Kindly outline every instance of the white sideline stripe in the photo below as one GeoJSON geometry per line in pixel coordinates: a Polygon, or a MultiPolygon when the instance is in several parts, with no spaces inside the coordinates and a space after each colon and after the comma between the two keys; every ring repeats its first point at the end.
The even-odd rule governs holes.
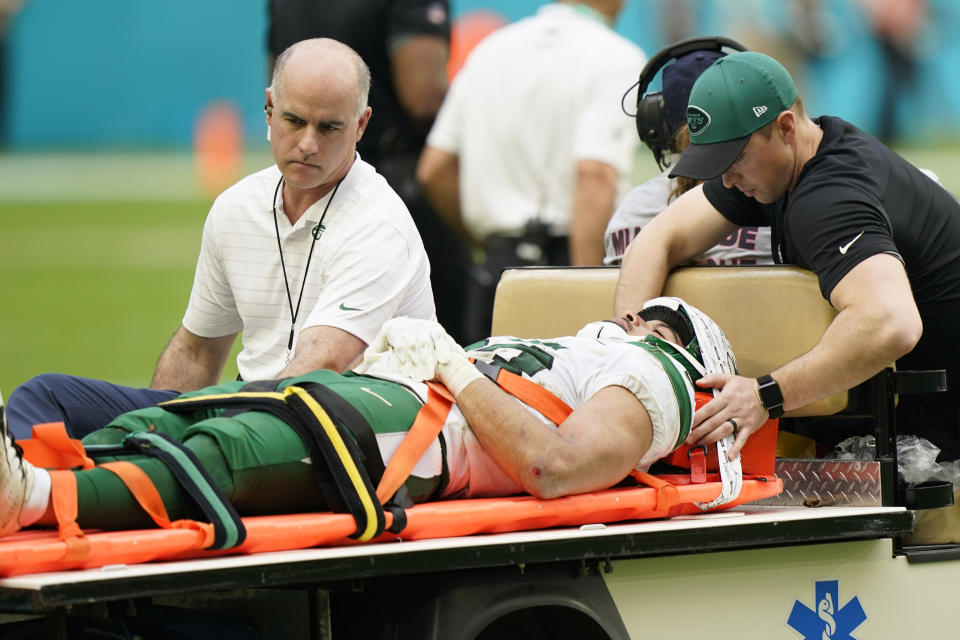
{"type": "MultiPolygon", "coordinates": [[[[144,151],[125,152],[60,152],[42,153],[8,152],[0,154],[0,201],[73,201],[154,200],[167,201],[208,199],[212,201],[213,197],[203,192],[196,176],[194,155],[189,151],[150,152],[144,151]]],[[[274,163],[268,149],[245,152],[238,179],[274,163]]]]}

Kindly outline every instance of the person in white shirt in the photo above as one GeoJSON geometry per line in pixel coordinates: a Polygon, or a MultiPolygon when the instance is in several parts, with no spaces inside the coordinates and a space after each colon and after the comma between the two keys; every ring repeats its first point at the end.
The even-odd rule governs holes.
{"type": "Polygon", "coordinates": [[[603,255],[602,232],[619,199],[627,192],[637,144],[630,119],[621,112],[620,100],[624,90],[634,79],[646,60],[641,49],[609,28],[623,6],[623,0],[585,0],[578,2],[556,2],[542,6],[536,14],[495,31],[477,45],[453,81],[432,128],[419,162],[417,175],[436,211],[484,253],[474,269],[466,319],[478,323],[469,332],[473,340],[488,336],[494,289],[504,267],[528,264],[577,265],[601,264],[603,255]]]}
{"type": "Polygon", "coordinates": [[[342,371],[361,354],[386,320],[401,315],[431,320],[436,318],[427,257],[415,226],[403,202],[380,175],[356,154],[356,145],[372,116],[367,101],[370,83],[369,68],[351,48],[334,40],[322,38],[301,41],[288,48],[277,60],[264,107],[275,165],[245,178],[217,198],[205,224],[193,289],[182,324],[160,357],[149,389],[138,389],[60,374],[45,374],[29,380],[13,392],[7,406],[8,423],[15,438],[29,438],[33,423],[64,421],[71,435],[80,437],[123,412],[152,405],[185,392],[217,384],[238,333],[243,337],[237,364],[241,379],[282,378],[322,368],[342,371]]]}

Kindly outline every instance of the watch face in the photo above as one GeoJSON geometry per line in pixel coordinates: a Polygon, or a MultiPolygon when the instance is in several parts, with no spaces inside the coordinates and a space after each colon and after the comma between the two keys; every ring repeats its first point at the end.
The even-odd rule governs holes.
{"type": "Polygon", "coordinates": [[[783,397],[778,384],[768,375],[758,378],[759,390],[762,405],[769,411],[775,408],[782,406],[783,402],[783,397]]]}

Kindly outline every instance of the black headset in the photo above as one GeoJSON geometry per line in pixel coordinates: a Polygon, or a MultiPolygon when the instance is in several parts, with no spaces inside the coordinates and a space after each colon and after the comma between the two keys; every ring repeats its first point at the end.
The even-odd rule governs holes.
{"type": "Polygon", "coordinates": [[[721,36],[689,38],[670,45],[657,53],[647,62],[640,74],[638,84],[637,111],[635,115],[636,126],[639,137],[653,152],[658,165],[664,169],[665,151],[678,151],[671,148],[674,131],[667,119],[662,90],[645,94],[646,90],[657,74],[666,64],[689,53],[704,50],[722,51],[723,47],[739,51],[745,51],[746,47],[731,39],[721,36]]]}

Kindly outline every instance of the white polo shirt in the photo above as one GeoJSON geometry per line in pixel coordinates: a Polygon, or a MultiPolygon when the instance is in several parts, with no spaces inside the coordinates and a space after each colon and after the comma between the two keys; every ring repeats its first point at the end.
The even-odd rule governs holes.
{"type": "Polygon", "coordinates": [[[581,8],[562,4],[541,6],[537,14],[497,30],[479,43],[453,81],[427,140],[429,146],[459,156],[459,182],[464,223],[474,237],[481,239],[492,233],[520,234],[526,221],[539,214],[557,234],[568,234],[571,215],[576,162],[587,158],[612,165],[621,177],[620,195],[625,194],[638,140],[633,119],[623,113],[620,99],[637,78],[646,59],[640,49],[581,8]]]}
{"type": "MultiPolygon", "coordinates": [[[[418,232],[404,203],[374,168],[358,157],[336,192],[316,240],[295,325],[294,346],[302,329],[322,325],[340,328],[369,343],[387,319],[400,315],[434,320],[435,310],[429,276],[429,263],[418,232]]],[[[207,218],[193,288],[182,325],[201,337],[217,337],[242,331],[242,349],[236,361],[243,380],[272,379],[283,369],[291,323],[291,318],[271,204],[281,173],[275,165],[243,179],[216,198],[207,218]]],[[[296,311],[315,229],[334,191],[310,207],[293,226],[283,213],[280,195],[277,200],[277,220],[292,305],[296,311]]]]}

